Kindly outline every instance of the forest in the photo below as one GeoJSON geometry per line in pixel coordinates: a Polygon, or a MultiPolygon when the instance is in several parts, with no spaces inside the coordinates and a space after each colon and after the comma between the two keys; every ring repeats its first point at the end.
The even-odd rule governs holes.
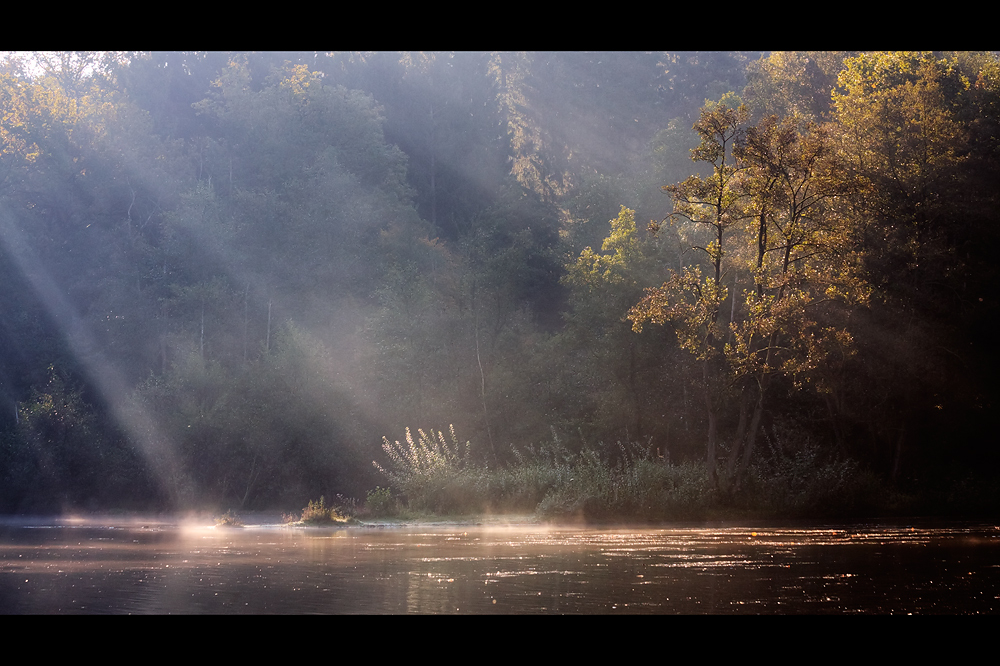
{"type": "Polygon", "coordinates": [[[0,61],[0,514],[74,511],[295,510],[322,496],[360,513],[538,511],[544,515],[655,519],[739,516],[996,515],[1000,505],[996,425],[1000,352],[997,345],[1000,210],[1000,56],[996,52],[6,52],[0,61]]]}

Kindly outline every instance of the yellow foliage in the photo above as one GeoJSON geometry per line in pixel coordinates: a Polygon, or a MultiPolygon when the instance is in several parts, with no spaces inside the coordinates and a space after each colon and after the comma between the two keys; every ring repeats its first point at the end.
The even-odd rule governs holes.
{"type": "Polygon", "coordinates": [[[569,266],[564,282],[569,285],[592,289],[604,284],[619,284],[625,281],[627,268],[639,252],[634,217],[634,211],[622,205],[618,218],[609,221],[612,231],[602,244],[602,251],[606,254],[596,254],[590,246],[585,248],[575,263],[569,266]]]}
{"type": "Polygon", "coordinates": [[[648,322],[673,325],[681,346],[700,360],[723,357],[730,378],[784,373],[798,382],[809,382],[831,353],[846,353],[852,340],[846,331],[817,324],[816,309],[832,302],[863,303],[870,292],[860,273],[850,217],[841,213],[842,197],[857,188],[858,180],[844,169],[829,129],[795,118],[769,117],[746,127],[747,117],[720,105],[705,111],[696,127],[703,136],[702,145],[692,153],[693,159],[713,163],[714,171],[709,177],[693,176],[682,183],[664,188],[675,199],[672,217],[709,236],[696,246],[714,273],[705,277],[697,265],[677,271],[660,287],[649,290],[627,315],[637,332],[648,322]],[[735,302],[722,306],[731,293],[726,284],[733,285],[735,302]],[[725,151],[732,143],[732,159],[725,151]]]}

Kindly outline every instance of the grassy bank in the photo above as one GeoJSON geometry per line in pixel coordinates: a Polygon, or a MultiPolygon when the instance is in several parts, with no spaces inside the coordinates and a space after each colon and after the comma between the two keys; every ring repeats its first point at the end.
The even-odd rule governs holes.
{"type": "Polygon", "coordinates": [[[404,441],[384,442],[389,465],[377,465],[391,486],[370,491],[364,510],[370,517],[490,514],[533,514],[542,520],[637,521],[761,518],[855,518],[904,513],[914,504],[911,497],[889,490],[883,482],[851,460],[822,454],[818,448],[807,444],[791,450],[769,445],[739,484],[724,478],[716,485],[711,484],[702,464],[687,462],[674,465],[656,456],[646,447],[635,443],[581,448],[579,452],[570,451],[555,434],[549,443],[513,449],[510,463],[493,466],[472,459],[470,443],[461,443],[454,433],[416,431],[416,436],[408,430],[404,441]]]}

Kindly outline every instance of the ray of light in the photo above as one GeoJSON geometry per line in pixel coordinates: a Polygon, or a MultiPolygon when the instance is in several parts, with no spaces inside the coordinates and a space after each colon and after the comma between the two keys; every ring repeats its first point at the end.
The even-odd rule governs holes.
{"type": "Polygon", "coordinates": [[[128,408],[128,396],[132,391],[113,364],[103,353],[86,323],[56,284],[40,259],[26,241],[8,211],[0,209],[0,248],[26,279],[67,342],[70,350],[81,364],[111,410],[116,420],[139,447],[160,487],[175,499],[180,493],[184,479],[174,445],[158,425],[152,415],[140,407],[128,408]]]}

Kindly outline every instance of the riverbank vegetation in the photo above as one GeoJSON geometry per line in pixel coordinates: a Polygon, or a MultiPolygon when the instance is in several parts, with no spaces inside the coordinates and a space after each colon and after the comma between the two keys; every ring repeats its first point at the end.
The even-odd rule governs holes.
{"type": "MultiPolygon", "coordinates": [[[[574,454],[554,431],[549,442],[512,451],[511,461],[498,467],[472,461],[466,453],[472,444],[460,444],[451,429],[449,438],[442,432],[407,431],[405,441],[383,442],[390,467],[379,467],[398,494],[393,510],[380,512],[382,516],[528,514],[550,521],[652,521],[754,518],[856,518],[905,513],[915,508],[914,498],[895,492],[852,460],[829,455],[813,444],[785,442],[777,431],[765,436],[765,450],[749,469],[743,486],[737,490],[732,483],[713,484],[704,466],[694,461],[673,464],[656,453],[649,445],[616,443],[613,447],[584,445],[574,454]]],[[[388,497],[378,497],[376,506],[386,506],[388,497]]]]}
{"type": "Polygon", "coordinates": [[[346,525],[355,523],[353,512],[341,505],[327,505],[325,499],[322,495],[318,501],[310,500],[307,505],[302,511],[301,516],[284,515],[284,523],[293,525],[316,526],[346,525]]]}
{"type": "Polygon", "coordinates": [[[352,511],[381,517],[409,512],[532,512],[555,518],[662,520],[722,516],[996,515],[1000,510],[1000,452],[992,445],[998,401],[1000,303],[992,287],[1000,277],[1000,57],[990,52],[304,53],[71,52],[0,54],[0,397],[0,513],[35,513],[68,510],[308,510],[317,497],[355,497],[352,511]]]}

